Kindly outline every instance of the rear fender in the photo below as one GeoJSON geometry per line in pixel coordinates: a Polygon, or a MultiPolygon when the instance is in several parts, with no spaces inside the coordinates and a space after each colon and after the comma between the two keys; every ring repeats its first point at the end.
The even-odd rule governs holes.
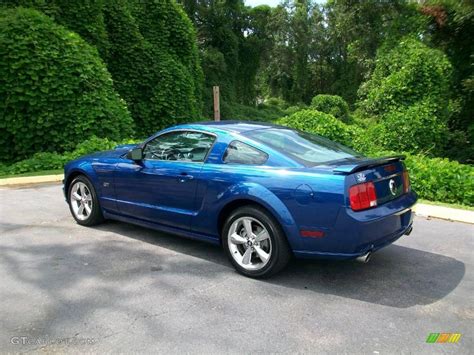
{"type": "MultiPolygon", "coordinates": [[[[285,205],[276,195],[266,188],[256,183],[247,182],[234,185],[231,186],[218,197],[219,212],[227,205],[238,200],[250,200],[262,206],[270,212],[277,221],[278,221],[286,235],[292,250],[301,247],[301,242],[300,238],[296,238],[298,235],[298,228],[291,214],[285,205]]],[[[218,217],[219,213],[214,214],[218,217]]]]}

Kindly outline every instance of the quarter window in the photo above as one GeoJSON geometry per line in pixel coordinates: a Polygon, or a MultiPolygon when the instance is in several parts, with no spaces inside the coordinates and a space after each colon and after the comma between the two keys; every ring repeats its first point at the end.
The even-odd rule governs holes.
{"type": "Polygon", "coordinates": [[[224,155],[223,160],[226,163],[240,164],[253,165],[261,165],[265,163],[268,158],[268,154],[245,143],[238,141],[232,141],[229,145],[224,155]]]}
{"type": "Polygon", "coordinates": [[[161,135],[148,142],[143,151],[145,159],[152,160],[188,161],[191,162],[204,162],[214,142],[215,137],[206,133],[191,131],[176,131],[161,135]]]}

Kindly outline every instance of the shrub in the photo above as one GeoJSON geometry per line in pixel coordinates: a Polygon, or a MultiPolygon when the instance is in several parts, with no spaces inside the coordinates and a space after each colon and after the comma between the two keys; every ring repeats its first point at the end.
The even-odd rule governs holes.
{"type": "Polygon", "coordinates": [[[93,135],[117,140],[132,135],[132,121],[124,103],[114,91],[111,78],[95,49],[89,45],[77,35],[56,24],[49,18],[34,10],[18,8],[7,10],[3,9],[0,14],[0,104],[0,159],[4,161],[19,160],[39,151],[51,152],[55,151],[62,152],[72,148],[79,142],[93,135]]]}
{"type": "Polygon", "coordinates": [[[297,112],[302,110],[302,108],[298,106],[291,106],[287,108],[284,111],[285,115],[292,115],[297,112]]]}
{"type": "Polygon", "coordinates": [[[390,51],[378,50],[375,69],[370,79],[360,87],[359,93],[362,99],[359,105],[369,116],[374,115],[382,116],[388,113],[403,110],[412,105],[422,102],[429,103],[435,110],[436,116],[441,120],[445,120],[449,113],[450,84],[452,67],[447,57],[442,51],[431,48],[416,39],[406,38],[390,51]]]}
{"type": "Polygon", "coordinates": [[[103,14],[104,0],[84,1],[56,0],[2,0],[3,5],[30,7],[40,11],[51,18],[57,23],[78,34],[90,44],[96,47],[99,51],[101,55],[106,55],[108,44],[107,34],[105,28],[103,14]]]}
{"type": "Polygon", "coordinates": [[[203,76],[200,64],[195,31],[191,22],[180,5],[172,0],[157,1],[125,0],[110,0],[106,2],[105,19],[110,41],[110,54],[106,61],[114,79],[117,89],[127,102],[137,125],[137,131],[140,136],[147,136],[164,127],[185,121],[199,120],[203,106],[201,100],[203,76]]]}
{"type": "Polygon", "coordinates": [[[444,202],[465,204],[470,206],[474,206],[474,166],[463,164],[443,158],[430,158],[418,155],[407,155],[406,164],[408,171],[409,169],[412,188],[418,193],[419,197],[427,200],[444,202]]]}
{"type": "Polygon", "coordinates": [[[413,153],[433,153],[442,151],[445,145],[448,134],[448,129],[445,123],[436,117],[435,109],[431,105],[420,103],[411,106],[402,111],[394,111],[385,115],[383,121],[368,127],[366,137],[376,149],[403,151],[413,153]]]}
{"type": "Polygon", "coordinates": [[[185,121],[200,119],[202,108],[202,91],[203,75],[199,60],[199,55],[194,27],[182,8],[173,0],[150,1],[132,0],[96,0],[92,1],[40,0],[3,0],[9,5],[21,5],[34,8],[46,14],[56,22],[77,33],[85,40],[97,48],[113,79],[114,88],[126,102],[134,121],[138,136],[147,136],[164,127],[185,121]]]}
{"type": "Polygon", "coordinates": [[[68,160],[67,156],[52,152],[41,152],[35,154],[30,158],[23,160],[17,162],[9,166],[5,166],[0,170],[0,174],[3,175],[21,174],[25,173],[32,172],[47,170],[53,170],[62,169],[64,165],[68,160]]]}
{"type": "Polygon", "coordinates": [[[288,107],[288,103],[284,100],[280,98],[275,97],[272,97],[265,99],[264,103],[269,106],[275,106],[281,109],[285,109],[288,107]]]}
{"type": "Polygon", "coordinates": [[[310,109],[304,109],[306,110],[301,110],[289,116],[284,117],[276,121],[279,124],[284,125],[301,130],[306,131],[320,135],[332,140],[349,146],[353,145],[354,132],[358,129],[354,126],[349,126],[343,123],[330,114],[310,109]]]}
{"type": "Polygon", "coordinates": [[[277,119],[283,116],[284,112],[279,108],[275,106],[269,106],[265,104],[260,104],[258,107],[250,106],[234,103],[229,104],[229,103],[225,101],[221,103],[221,115],[222,119],[248,120],[257,121],[272,121],[277,119]]]}
{"type": "Polygon", "coordinates": [[[314,97],[311,102],[311,108],[315,109],[315,110],[330,114],[336,118],[348,124],[350,120],[349,115],[349,107],[345,100],[341,97],[336,95],[329,95],[321,94],[314,97]]]}
{"type": "Polygon", "coordinates": [[[128,139],[127,140],[123,140],[119,143],[105,138],[99,138],[93,135],[92,137],[78,144],[73,151],[61,154],[54,152],[43,152],[37,153],[28,159],[22,160],[11,165],[0,164],[0,175],[6,175],[19,174],[38,171],[62,169],[67,162],[77,158],[97,151],[101,151],[113,149],[117,144],[124,144],[135,143],[136,141],[128,139]]]}

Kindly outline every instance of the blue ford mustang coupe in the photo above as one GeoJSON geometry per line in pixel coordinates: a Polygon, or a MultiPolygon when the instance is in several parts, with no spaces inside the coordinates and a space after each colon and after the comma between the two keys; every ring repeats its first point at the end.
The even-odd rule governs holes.
{"type": "Polygon", "coordinates": [[[357,259],[366,262],[374,251],[390,244],[412,230],[413,214],[411,210],[416,201],[416,194],[411,190],[407,171],[400,156],[377,159],[368,159],[349,149],[319,136],[276,125],[246,122],[224,121],[179,125],[159,132],[140,144],[119,146],[114,150],[95,153],[70,162],[65,167],[64,193],[73,216],[80,225],[93,226],[108,218],[133,223],[167,232],[222,245],[231,262],[240,273],[253,277],[269,276],[284,268],[292,255],[303,258],[357,259]]]}

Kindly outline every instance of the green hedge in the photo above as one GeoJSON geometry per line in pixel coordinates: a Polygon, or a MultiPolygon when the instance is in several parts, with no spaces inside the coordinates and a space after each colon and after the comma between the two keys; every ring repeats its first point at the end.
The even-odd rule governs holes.
{"type": "Polygon", "coordinates": [[[411,155],[407,154],[406,165],[409,171],[413,188],[421,198],[433,201],[438,201],[450,203],[458,203],[470,206],[474,206],[474,166],[463,164],[444,158],[432,158],[416,155],[411,155]]]}
{"type": "Polygon", "coordinates": [[[315,109],[315,110],[330,114],[336,118],[346,123],[350,123],[349,111],[349,107],[346,101],[342,97],[335,95],[331,95],[321,94],[314,97],[311,102],[311,108],[315,109]]]}
{"type": "Polygon", "coordinates": [[[127,103],[136,124],[136,128],[138,136],[148,136],[160,129],[178,123],[199,120],[202,109],[202,92],[203,76],[199,61],[199,56],[195,31],[191,22],[180,5],[173,0],[150,1],[130,0],[108,0],[104,9],[104,18],[110,44],[108,54],[105,59],[117,90],[127,103]]]}
{"type": "Polygon", "coordinates": [[[119,140],[132,134],[133,122],[125,104],[114,90],[112,80],[96,50],[77,35],[56,24],[48,17],[34,10],[21,8],[11,9],[0,10],[0,92],[0,161],[9,162],[26,158],[37,152],[61,152],[73,149],[78,143],[93,135],[119,140]]]}
{"type": "Polygon", "coordinates": [[[277,119],[283,115],[284,115],[284,111],[277,106],[273,106],[268,104],[261,104],[257,107],[253,106],[248,106],[240,104],[234,103],[229,104],[229,103],[225,101],[221,103],[221,119],[241,120],[264,121],[271,121],[277,119]]]}
{"type": "Polygon", "coordinates": [[[301,130],[315,133],[335,141],[352,147],[354,137],[359,130],[357,126],[349,126],[340,121],[330,114],[325,113],[311,109],[304,109],[293,114],[279,119],[276,123],[301,130]]]}
{"type": "Polygon", "coordinates": [[[382,47],[378,52],[374,71],[370,79],[361,85],[359,92],[361,100],[358,105],[370,116],[374,115],[383,119],[383,115],[396,111],[402,111],[415,104],[422,102],[430,102],[431,107],[435,108],[438,119],[445,120],[449,114],[450,109],[449,100],[452,88],[450,82],[452,71],[452,66],[448,58],[442,51],[431,48],[418,39],[414,38],[405,38],[395,47],[387,51],[382,47]]]}
{"type": "Polygon", "coordinates": [[[84,155],[99,151],[108,150],[113,149],[116,145],[121,144],[135,143],[135,141],[129,139],[120,142],[116,142],[105,138],[98,138],[94,136],[83,142],[79,143],[73,151],[60,154],[55,152],[42,152],[34,154],[32,157],[15,163],[11,165],[0,164],[0,175],[13,175],[45,170],[51,170],[62,169],[67,162],[84,155]]]}

